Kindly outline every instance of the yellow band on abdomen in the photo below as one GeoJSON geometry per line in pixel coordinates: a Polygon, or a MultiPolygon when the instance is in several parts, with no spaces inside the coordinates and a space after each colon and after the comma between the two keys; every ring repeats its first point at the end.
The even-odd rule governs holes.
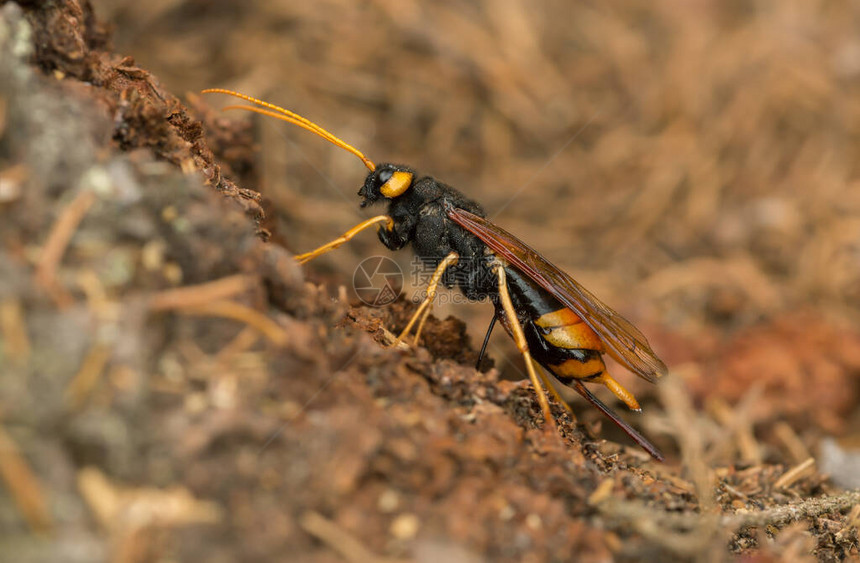
{"type": "Polygon", "coordinates": [[[541,316],[534,323],[541,331],[542,338],[551,345],[559,348],[593,350],[603,353],[604,349],[603,343],[594,331],[577,316],[572,310],[564,308],[541,316]]]}
{"type": "Polygon", "coordinates": [[[598,355],[584,362],[574,359],[566,360],[560,364],[549,366],[554,375],[563,380],[568,379],[590,379],[599,377],[605,373],[605,364],[598,355]]]}

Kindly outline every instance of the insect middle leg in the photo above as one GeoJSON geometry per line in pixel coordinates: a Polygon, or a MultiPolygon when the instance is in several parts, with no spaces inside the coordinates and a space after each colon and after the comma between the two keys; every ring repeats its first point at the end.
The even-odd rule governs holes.
{"type": "Polygon", "coordinates": [[[427,294],[407,325],[395,341],[395,346],[407,336],[415,323],[421,318],[413,341],[416,346],[419,340],[420,334],[427,319],[430,313],[432,303],[436,295],[437,288],[446,269],[451,266],[457,263],[459,256],[456,252],[451,252],[438,265],[431,278],[427,288],[427,294]]]}
{"type": "Polygon", "coordinates": [[[300,264],[304,264],[317,257],[338,247],[347,242],[360,232],[374,225],[378,224],[385,223],[388,230],[392,229],[394,224],[392,219],[386,215],[379,215],[363,222],[357,225],[339,237],[314,250],[303,254],[293,256],[300,264]]]}
{"type": "Polygon", "coordinates": [[[552,416],[547,395],[543,388],[541,379],[537,373],[529,350],[525,335],[514,308],[507,287],[505,269],[499,264],[496,268],[500,300],[511,330],[511,333],[518,348],[523,357],[530,379],[536,394],[547,425],[544,429],[556,429],[556,424],[552,416]]]}

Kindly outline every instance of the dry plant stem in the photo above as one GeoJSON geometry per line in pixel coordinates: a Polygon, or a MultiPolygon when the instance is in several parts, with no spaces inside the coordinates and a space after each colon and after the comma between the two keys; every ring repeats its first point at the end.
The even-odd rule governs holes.
{"type": "Polygon", "coordinates": [[[262,313],[245,305],[226,299],[242,293],[254,285],[254,278],[246,275],[233,275],[211,282],[164,291],[152,296],[149,305],[150,310],[157,311],[175,310],[183,314],[230,318],[242,322],[263,334],[269,341],[278,346],[285,344],[288,338],[286,332],[276,323],[262,313]]]}
{"type": "Polygon", "coordinates": [[[262,313],[247,306],[231,301],[216,301],[199,306],[178,308],[177,312],[188,315],[210,316],[227,318],[239,321],[258,330],[262,334],[273,344],[277,346],[284,346],[290,337],[278,324],[262,313]]]}
{"type": "Polygon", "coordinates": [[[746,527],[754,526],[759,527],[767,525],[779,525],[809,517],[813,517],[832,512],[842,512],[860,503],[860,490],[852,490],[839,495],[813,498],[797,503],[776,507],[770,509],[754,512],[737,514],[722,517],[721,523],[735,530],[746,527]]]}
{"type": "Polygon", "coordinates": [[[809,451],[803,443],[801,439],[794,430],[785,421],[779,421],[774,427],[774,433],[783,445],[795,463],[800,463],[811,456],[809,451]]]}
{"type": "Polygon", "coordinates": [[[857,530],[860,529],[860,504],[856,504],[851,510],[846,520],[846,524],[836,535],[837,542],[838,541],[853,530],[857,530]]]}
{"type": "Polygon", "coordinates": [[[381,334],[381,342],[386,346],[403,350],[409,350],[409,345],[396,336],[384,327],[381,327],[378,329],[381,334]]]}
{"type": "Polygon", "coordinates": [[[632,527],[645,536],[678,554],[699,553],[706,542],[700,531],[706,526],[728,535],[750,527],[779,526],[790,522],[834,512],[843,512],[860,503],[860,490],[853,490],[836,496],[820,497],[755,512],[740,512],[732,515],[702,514],[698,516],[655,510],[653,506],[609,498],[597,505],[598,510],[607,520],[608,527],[615,529],[632,527]]]}
{"type": "MultiPolygon", "coordinates": [[[[697,428],[688,422],[697,419],[691,400],[680,379],[676,377],[663,382],[660,388],[660,393],[670,419],[677,430],[676,436],[682,456],[682,466],[687,468],[703,515],[713,515],[716,505],[713,493],[714,474],[704,461],[704,446],[697,428]]],[[[668,530],[655,521],[646,520],[635,523],[642,534],[677,554],[692,555],[702,553],[704,545],[708,545],[719,532],[716,522],[712,517],[688,518],[689,533],[681,533],[668,530]]]]}
{"type": "Polygon", "coordinates": [[[85,270],[77,273],[76,278],[76,284],[84,294],[89,308],[95,315],[103,312],[110,307],[110,302],[103,284],[96,272],[91,270],[85,270]]]}
{"type": "Polygon", "coordinates": [[[162,291],[152,296],[149,303],[150,310],[159,311],[198,306],[203,306],[213,301],[226,299],[243,292],[254,285],[254,277],[238,274],[201,284],[162,291]]]}
{"type": "Polygon", "coordinates": [[[7,122],[7,115],[8,109],[7,100],[4,98],[0,98],[0,135],[5,131],[7,122]]]}
{"type": "Polygon", "coordinates": [[[303,529],[330,547],[348,561],[355,563],[405,563],[406,560],[388,558],[377,556],[364,546],[357,538],[345,531],[332,521],[327,519],[317,512],[309,511],[302,516],[300,524],[303,529]]]}
{"type": "Polygon", "coordinates": [[[815,459],[810,457],[793,467],[784,473],[774,484],[774,488],[787,488],[798,481],[804,478],[816,474],[815,463],[815,459]]]}
{"type": "MultiPolygon", "coordinates": [[[[19,200],[22,194],[22,189],[30,174],[30,170],[28,166],[24,164],[16,164],[0,170],[0,207],[1,205],[19,200]]],[[[3,104],[0,104],[1,109],[3,104]]]]}
{"type": "Polygon", "coordinates": [[[30,358],[31,347],[27,329],[26,321],[21,304],[18,299],[9,298],[0,302],[0,335],[5,343],[4,352],[11,363],[21,366],[25,365],[30,358]]]}
{"type": "Polygon", "coordinates": [[[735,438],[736,445],[742,459],[753,464],[762,464],[761,449],[755,437],[750,416],[761,397],[763,389],[760,385],[753,385],[733,410],[725,401],[718,398],[711,400],[708,406],[714,416],[735,438]]]}
{"type": "Polygon", "coordinates": [[[258,340],[259,336],[259,332],[252,327],[248,326],[238,333],[235,338],[218,352],[216,357],[218,361],[224,362],[229,360],[233,357],[246,351],[252,347],[258,340]]]}
{"type": "Polygon", "coordinates": [[[111,355],[111,348],[105,342],[95,342],[90,349],[77,373],[66,388],[66,403],[74,410],[80,409],[97,385],[111,355]]]}
{"type": "Polygon", "coordinates": [[[0,475],[5,483],[8,490],[25,520],[33,531],[42,533],[50,531],[53,526],[53,520],[39,480],[33,472],[12,438],[6,431],[4,427],[0,424],[0,475]]]}
{"type": "Polygon", "coordinates": [[[612,478],[605,478],[588,497],[587,502],[589,506],[596,506],[610,498],[615,486],[615,480],[612,478]]]}
{"type": "Polygon", "coordinates": [[[683,465],[690,471],[690,478],[696,488],[696,492],[702,512],[710,512],[714,507],[713,485],[714,481],[713,473],[708,467],[704,458],[704,446],[701,439],[701,435],[689,421],[696,420],[696,415],[688,394],[682,386],[679,377],[669,379],[659,386],[662,399],[673,425],[678,430],[676,435],[682,455],[683,465]]]}
{"type": "Polygon", "coordinates": [[[79,193],[62,211],[53,226],[42,249],[36,268],[36,280],[47,291],[58,306],[65,306],[71,303],[71,297],[59,284],[56,278],[57,271],[63,255],[72,237],[89,209],[96,200],[96,196],[92,191],[84,190],[79,193]]]}
{"type": "Polygon", "coordinates": [[[762,385],[756,384],[745,394],[735,410],[735,418],[737,422],[736,428],[740,452],[743,458],[753,463],[760,464],[763,460],[761,447],[755,436],[753,426],[752,416],[761,397],[763,395],[764,389],[762,385]]]}

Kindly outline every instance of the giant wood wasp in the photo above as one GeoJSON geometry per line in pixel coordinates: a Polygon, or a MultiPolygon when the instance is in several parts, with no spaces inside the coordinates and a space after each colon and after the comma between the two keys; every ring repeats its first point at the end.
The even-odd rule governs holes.
{"type": "Polygon", "coordinates": [[[378,225],[378,238],[389,249],[398,250],[410,243],[416,255],[434,268],[425,297],[396,341],[403,341],[415,327],[414,343],[417,343],[440,283],[450,288],[457,286],[468,299],[488,299],[496,309],[478,358],[479,365],[495,322],[499,320],[519,348],[548,428],[555,428],[544,386],[560,404],[571,410],[554,385],[553,380],[576,390],[658,461],[664,459],[660,451],[592,393],[584,383],[601,383],[634,412],[642,410],[634,396],[609,375],[602,357],[605,352],[630,371],[651,382],[668,372],[666,366],[655,354],[644,335],[636,327],[523,242],[487,219],[481,207],[452,187],[430,177],[421,177],[410,167],[393,164],[376,165],[357,150],[314,123],[290,111],[255,98],[229,90],[209,88],[202,93],[224,93],[249,102],[255,106],[233,105],[223,109],[242,109],[280,119],[310,131],[358,157],[370,171],[358,193],[363,208],[381,201],[388,204],[387,214],[369,218],[323,246],[295,257],[302,264],[342,245],[367,228],[378,225]],[[535,365],[535,361],[552,374],[552,378],[535,365]]]}

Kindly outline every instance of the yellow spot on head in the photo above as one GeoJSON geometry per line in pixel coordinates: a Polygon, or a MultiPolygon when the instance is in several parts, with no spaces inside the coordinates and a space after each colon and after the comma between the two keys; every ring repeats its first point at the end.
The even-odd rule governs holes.
{"type": "Polygon", "coordinates": [[[383,184],[380,189],[381,194],[388,198],[394,198],[401,195],[410,187],[413,178],[413,174],[409,172],[399,171],[394,171],[390,179],[383,184]]]}

